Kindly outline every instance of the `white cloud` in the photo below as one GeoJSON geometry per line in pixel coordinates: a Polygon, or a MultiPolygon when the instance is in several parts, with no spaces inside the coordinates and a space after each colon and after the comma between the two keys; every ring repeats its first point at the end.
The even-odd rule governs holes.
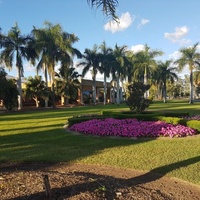
{"type": "Polygon", "coordinates": [[[118,31],[123,31],[129,27],[129,25],[130,27],[133,21],[134,21],[135,17],[132,17],[129,12],[125,12],[127,13],[122,13],[121,17],[119,19],[119,23],[117,23],[117,22],[113,20],[109,22],[104,25],[104,29],[107,31],[112,31],[110,32],[114,33],[118,31]]]}
{"type": "Polygon", "coordinates": [[[171,54],[169,54],[169,59],[172,60],[176,60],[180,58],[181,57],[181,53],[178,51],[176,51],[171,54]]]}
{"type": "Polygon", "coordinates": [[[131,50],[135,53],[140,52],[138,51],[143,51],[145,48],[145,46],[141,44],[137,44],[139,45],[131,46],[131,50]]]}
{"type": "Polygon", "coordinates": [[[23,68],[24,66],[24,72],[29,74],[32,73],[34,74],[33,77],[36,73],[36,68],[28,62],[25,62],[23,68]]]}
{"type": "Polygon", "coordinates": [[[189,31],[189,28],[187,26],[183,26],[181,27],[177,27],[175,28],[175,32],[171,33],[164,33],[164,38],[165,38],[173,42],[174,43],[187,44],[191,42],[191,41],[185,38],[182,38],[187,35],[189,31]]]}
{"type": "Polygon", "coordinates": [[[151,21],[147,19],[142,18],[144,19],[141,19],[140,23],[138,24],[137,28],[141,28],[140,27],[145,25],[151,21]]]}

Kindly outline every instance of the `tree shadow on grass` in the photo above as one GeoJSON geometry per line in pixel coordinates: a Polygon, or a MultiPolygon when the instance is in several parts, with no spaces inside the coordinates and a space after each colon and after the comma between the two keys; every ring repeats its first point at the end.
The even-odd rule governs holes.
{"type": "MultiPolygon", "coordinates": [[[[50,129],[42,131],[36,132],[29,132],[18,134],[10,135],[6,135],[0,136],[0,171],[5,171],[9,172],[12,170],[20,169],[25,163],[33,163],[31,162],[45,163],[53,165],[59,162],[73,162],[73,161],[97,154],[105,149],[111,148],[138,144],[148,142],[154,140],[154,138],[150,139],[145,139],[133,140],[126,138],[118,138],[98,137],[81,135],[75,135],[68,132],[62,128],[54,128],[58,125],[51,125],[50,129]]],[[[34,166],[34,169],[37,170],[37,166],[34,166]]],[[[41,128],[45,129],[45,125],[41,128]]],[[[38,165],[39,168],[42,165],[38,165]]],[[[49,125],[46,126],[49,128],[49,125]]]]}

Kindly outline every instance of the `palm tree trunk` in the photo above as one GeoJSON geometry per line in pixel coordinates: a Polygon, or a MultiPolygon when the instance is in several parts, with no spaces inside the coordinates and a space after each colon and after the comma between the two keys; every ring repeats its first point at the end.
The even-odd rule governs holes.
{"type": "Polygon", "coordinates": [[[163,102],[166,103],[166,82],[164,82],[163,89],[163,102]]]}
{"type": "Polygon", "coordinates": [[[47,67],[45,63],[44,66],[44,77],[46,85],[47,89],[48,87],[48,80],[47,71],[47,67]]]}
{"type": "Polygon", "coordinates": [[[193,102],[193,71],[191,68],[190,73],[190,98],[189,103],[192,104],[193,102]]]}
{"type": "MultiPolygon", "coordinates": [[[[144,85],[147,85],[147,68],[145,66],[144,79],[144,85]]],[[[148,98],[148,91],[146,91],[144,95],[145,95],[145,98],[148,98]]]]}
{"type": "Polygon", "coordinates": [[[22,93],[21,78],[21,70],[18,66],[18,75],[17,84],[17,88],[19,93],[18,98],[18,110],[21,110],[22,108],[22,93]]]}
{"type": "MultiPolygon", "coordinates": [[[[47,71],[47,67],[45,63],[44,66],[44,77],[46,85],[47,90],[48,88],[48,80],[47,71]]],[[[45,108],[49,107],[48,106],[48,102],[49,98],[47,97],[45,97],[45,108]]]]}
{"type": "Polygon", "coordinates": [[[121,104],[120,103],[119,96],[119,87],[120,89],[119,82],[119,75],[117,75],[117,105],[121,104]]]}
{"type": "Polygon", "coordinates": [[[106,105],[106,101],[107,99],[106,100],[107,94],[107,88],[106,77],[106,73],[104,73],[104,105],[106,105]]]}
{"type": "Polygon", "coordinates": [[[96,78],[94,75],[93,80],[92,92],[93,94],[93,104],[96,105],[96,78]]]}

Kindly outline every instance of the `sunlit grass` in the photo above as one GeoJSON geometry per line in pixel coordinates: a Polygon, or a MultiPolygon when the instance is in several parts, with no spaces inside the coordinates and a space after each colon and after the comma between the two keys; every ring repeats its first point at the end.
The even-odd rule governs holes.
{"type": "MultiPolygon", "coordinates": [[[[200,185],[200,136],[181,138],[141,139],[137,140],[125,138],[112,138],[78,135],[74,135],[66,131],[63,127],[69,117],[77,115],[93,113],[99,114],[104,110],[128,110],[125,104],[118,106],[114,105],[88,106],[69,108],[43,110],[39,111],[33,111],[6,113],[0,113],[0,162],[22,162],[26,161],[33,162],[72,162],[108,165],[118,167],[149,171],[178,178],[195,183],[200,185]]],[[[200,114],[200,103],[196,103],[191,105],[186,102],[179,101],[178,103],[173,101],[166,104],[159,102],[155,102],[150,106],[149,110],[158,111],[190,112],[192,114],[200,114]]]]}

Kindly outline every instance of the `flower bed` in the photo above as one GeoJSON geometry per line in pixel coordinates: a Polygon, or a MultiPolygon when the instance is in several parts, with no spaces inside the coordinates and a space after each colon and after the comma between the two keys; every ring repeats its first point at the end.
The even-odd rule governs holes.
{"type": "Polygon", "coordinates": [[[151,137],[168,136],[172,138],[173,137],[182,137],[191,135],[195,135],[197,132],[196,130],[182,125],[175,125],[160,121],[139,121],[136,119],[126,119],[122,120],[111,118],[107,118],[103,120],[101,119],[95,119],[75,124],[70,127],[70,130],[80,132],[86,134],[96,135],[103,136],[111,136],[132,137],[151,137]]]}

